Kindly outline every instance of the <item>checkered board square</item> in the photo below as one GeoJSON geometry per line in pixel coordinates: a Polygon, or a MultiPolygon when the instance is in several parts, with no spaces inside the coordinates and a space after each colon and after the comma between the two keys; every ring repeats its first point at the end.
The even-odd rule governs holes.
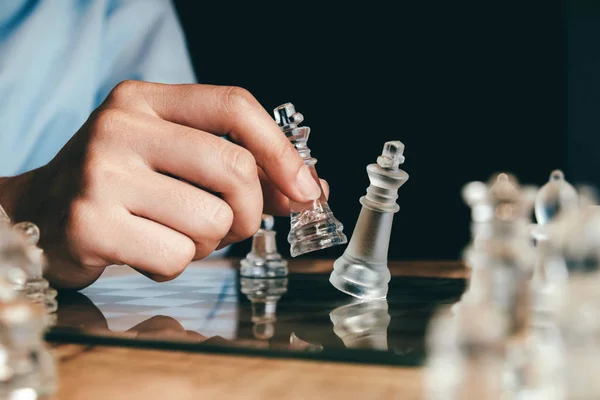
{"type": "Polygon", "coordinates": [[[220,336],[226,339],[235,339],[237,330],[239,308],[238,304],[237,273],[232,269],[202,267],[204,268],[189,268],[177,278],[171,281],[160,283],[153,282],[144,276],[136,273],[122,276],[112,276],[102,277],[91,286],[81,291],[103,314],[111,331],[120,332],[135,330],[138,325],[156,316],[171,318],[187,330],[196,332],[204,336],[220,336]]]}

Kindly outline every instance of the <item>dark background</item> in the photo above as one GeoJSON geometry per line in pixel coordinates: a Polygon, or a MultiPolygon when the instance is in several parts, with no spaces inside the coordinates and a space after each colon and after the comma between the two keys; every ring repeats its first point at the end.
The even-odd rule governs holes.
{"type": "MultiPolygon", "coordinates": [[[[523,183],[543,185],[554,168],[563,169],[571,182],[592,181],[598,177],[580,160],[579,151],[585,150],[585,160],[592,159],[596,148],[567,134],[567,125],[573,129],[566,100],[579,96],[569,88],[571,48],[578,35],[567,35],[571,14],[587,15],[586,1],[568,6],[562,1],[463,2],[437,1],[398,2],[393,8],[372,2],[309,5],[304,2],[281,3],[278,7],[216,2],[175,1],[184,28],[199,82],[241,86],[251,91],[268,111],[285,102],[293,102],[313,131],[309,143],[320,176],[328,181],[331,187],[330,206],[350,237],[360,210],[359,199],[369,185],[365,167],[376,160],[386,140],[400,140],[406,145],[404,168],[411,177],[399,192],[400,212],[396,217],[390,245],[390,259],[456,259],[469,240],[469,211],[460,198],[461,187],[471,180],[484,180],[497,171],[511,172],[523,183]]],[[[277,221],[279,249],[286,256],[290,255],[286,240],[289,219],[282,218],[277,221]]],[[[343,245],[302,257],[338,257],[344,250],[343,245]]],[[[596,35],[589,39],[590,48],[600,33],[598,24],[589,23],[587,29],[596,35]]],[[[232,250],[241,257],[250,249],[248,240],[232,250]]],[[[595,136],[579,128],[578,137],[595,136]]],[[[579,76],[584,87],[587,76],[579,76]]]]}

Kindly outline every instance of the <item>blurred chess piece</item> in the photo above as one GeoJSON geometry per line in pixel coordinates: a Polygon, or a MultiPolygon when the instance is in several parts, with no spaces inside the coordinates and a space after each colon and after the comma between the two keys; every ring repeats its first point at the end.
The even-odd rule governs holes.
{"type": "Polygon", "coordinates": [[[592,205],[584,192],[578,191],[582,199],[581,208],[562,213],[549,225],[548,229],[550,242],[561,250],[569,269],[569,279],[567,285],[566,300],[560,311],[558,320],[564,351],[564,366],[563,371],[566,387],[566,399],[592,399],[600,398],[600,381],[597,376],[600,371],[600,290],[600,236],[600,208],[592,205]]]}
{"type": "Polygon", "coordinates": [[[463,197],[471,208],[472,222],[472,240],[463,253],[465,262],[472,270],[472,274],[467,291],[463,296],[460,305],[465,301],[482,302],[490,301],[514,318],[515,327],[524,328],[524,320],[527,316],[529,308],[529,281],[535,260],[535,253],[529,244],[530,224],[528,217],[533,206],[535,189],[528,187],[521,187],[513,176],[503,173],[493,176],[489,183],[475,182],[468,183],[463,190],[463,197]]]}
{"type": "Polygon", "coordinates": [[[277,304],[280,299],[287,291],[287,286],[288,282],[287,278],[271,278],[267,279],[247,278],[240,278],[241,292],[246,295],[251,303],[251,311],[252,313],[251,320],[254,324],[253,329],[254,338],[261,340],[267,340],[273,337],[275,333],[275,329],[274,324],[276,320],[276,314],[277,304]]]}
{"type": "Polygon", "coordinates": [[[577,192],[573,186],[566,181],[563,172],[559,170],[555,170],[551,174],[548,182],[539,189],[535,199],[535,215],[538,224],[544,225],[550,222],[564,210],[571,210],[579,207],[579,197],[577,192]]]}
{"type": "Polygon", "coordinates": [[[287,263],[277,251],[276,241],[275,237],[276,233],[273,229],[274,225],[274,218],[269,215],[263,215],[261,227],[253,237],[251,250],[241,262],[240,276],[251,278],[267,278],[284,277],[288,275],[287,263]]]}
{"type": "Polygon", "coordinates": [[[388,283],[391,277],[388,267],[388,250],[394,215],[400,208],[396,202],[398,189],[408,180],[408,174],[398,167],[404,162],[404,145],[398,141],[391,141],[385,143],[381,156],[377,157],[377,162],[367,166],[367,171],[370,182],[366,195],[360,198],[362,208],[349,244],[343,255],[334,262],[334,270],[330,277],[330,281],[334,287],[343,292],[355,297],[366,300],[385,299],[388,291],[388,283]]]}
{"type": "MultiPolygon", "coordinates": [[[[291,256],[295,257],[302,254],[346,243],[347,239],[343,232],[343,225],[334,217],[321,187],[321,195],[319,199],[302,204],[290,200],[291,216],[291,227],[288,237],[288,241],[291,246],[291,256]]],[[[305,126],[301,127],[297,126],[303,121],[303,115],[297,112],[292,103],[286,103],[274,109],[275,120],[303,159],[305,164],[309,169],[317,184],[321,186],[315,167],[317,160],[310,155],[310,150],[307,146],[310,128],[305,126]]]]}
{"type": "Polygon", "coordinates": [[[457,311],[461,304],[468,302],[479,302],[483,301],[487,293],[487,289],[490,271],[488,267],[489,263],[489,255],[486,248],[492,232],[491,225],[494,215],[493,205],[489,198],[489,187],[485,182],[473,181],[464,186],[461,194],[465,203],[471,208],[471,241],[463,251],[463,260],[465,264],[470,270],[470,275],[467,283],[467,287],[461,298],[460,302],[453,306],[453,310],[457,311]]]}
{"type": "Polygon", "coordinates": [[[535,203],[535,215],[537,224],[533,225],[532,234],[537,252],[537,256],[532,283],[534,320],[533,322],[536,327],[550,323],[555,323],[554,319],[565,297],[568,274],[566,262],[561,251],[549,239],[549,225],[562,214],[570,213],[579,209],[579,196],[575,188],[566,181],[563,172],[555,169],[551,174],[548,182],[542,186],[536,194],[535,203]]]}
{"type": "Polygon", "coordinates": [[[46,347],[43,340],[44,332],[46,328],[45,321],[46,312],[41,304],[34,303],[28,300],[20,293],[16,291],[11,283],[0,276],[0,398],[7,399],[19,398],[35,399],[55,394],[57,382],[56,366],[52,355],[46,347]]]}
{"type": "Polygon", "coordinates": [[[428,400],[446,400],[450,399],[473,400],[499,400],[507,398],[503,381],[505,360],[504,343],[507,322],[505,316],[489,303],[466,302],[457,314],[446,307],[438,310],[430,322],[426,336],[427,357],[424,370],[424,386],[428,400]]]}
{"type": "MultiPolygon", "coordinates": [[[[445,378],[446,385],[453,386],[458,398],[519,398],[530,393],[540,393],[539,382],[532,379],[529,372],[536,367],[530,356],[533,351],[529,343],[530,337],[531,294],[529,284],[535,260],[535,253],[530,240],[530,215],[533,208],[536,190],[531,187],[521,186],[513,176],[504,173],[494,176],[488,183],[472,182],[463,189],[463,196],[471,208],[472,222],[472,241],[465,250],[464,259],[473,271],[468,290],[457,307],[453,308],[455,322],[432,324],[429,331],[432,356],[431,368],[438,372],[441,365],[449,366],[449,359],[461,366],[454,375],[445,378]],[[450,339],[443,337],[450,328],[454,329],[455,339],[450,339]],[[479,382],[469,387],[472,381],[479,382]],[[464,392],[466,384],[469,392],[464,392]]],[[[432,390],[440,396],[434,398],[442,398],[439,390],[432,390]]],[[[453,319],[448,315],[445,319],[453,319]]]]}
{"type": "Polygon", "coordinates": [[[21,291],[31,300],[45,305],[48,314],[46,318],[48,325],[53,325],[56,320],[55,312],[58,306],[56,298],[57,291],[50,287],[48,281],[42,276],[46,266],[46,260],[43,250],[37,246],[40,238],[39,228],[31,222],[21,222],[11,226],[11,222],[6,213],[0,205],[0,272],[13,286],[17,290],[21,291]]]}
{"type": "Polygon", "coordinates": [[[47,266],[47,262],[43,250],[37,246],[40,238],[40,232],[38,226],[30,222],[21,222],[13,225],[13,230],[22,237],[26,244],[26,249],[30,262],[23,268],[27,275],[27,279],[25,283],[24,292],[29,299],[44,304],[48,312],[52,313],[56,311],[58,306],[56,298],[57,294],[56,290],[50,287],[48,281],[42,276],[47,266]]]}
{"type": "Polygon", "coordinates": [[[334,309],[330,314],[330,318],[333,324],[334,333],[341,339],[347,348],[353,348],[368,349],[384,351],[388,351],[388,345],[387,330],[391,319],[388,310],[388,304],[386,300],[375,300],[371,301],[364,301],[352,303],[334,309]]]}

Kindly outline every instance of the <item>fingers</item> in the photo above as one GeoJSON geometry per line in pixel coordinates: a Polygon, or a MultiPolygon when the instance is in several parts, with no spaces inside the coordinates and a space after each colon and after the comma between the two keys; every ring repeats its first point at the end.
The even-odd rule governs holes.
{"type": "Polygon", "coordinates": [[[204,258],[212,253],[223,239],[228,235],[233,224],[234,214],[227,202],[214,195],[185,182],[148,170],[140,170],[136,175],[121,192],[121,201],[130,213],[159,223],[182,233],[194,241],[196,246],[196,252],[194,259],[204,258]]]}
{"type": "Polygon", "coordinates": [[[174,279],[182,273],[192,260],[196,251],[195,243],[186,236],[165,226],[137,216],[130,215],[123,223],[118,232],[114,232],[114,241],[119,245],[118,259],[120,264],[126,264],[143,273],[150,278],[160,282],[174,279]],[[129,243],[122,247],[121,243],[129,243]]]}
{"type": "MultiPolygon", "coordinates": [[[[261,169],[259,169],[259,179],[260,179],[264,202],[264,213],[276,216],[289,216],[290,212],[290,206],[289,199],[282,193],[277,188],[261,169]]],[[[324,194],[327,199],[329,198],[329,185],[325,180],[321,179],[320,181],[324,194]]]]}
{"type": "MultiPolygon", "coordinates": [[[[149,122],[142,121],[137,129],[146,133],[142,144],[136,144],[143,147],[138,149],[148,165],[154,170],[176,176],[218,195],[230,208],[233,213],[233,221],[227,226],[228,232],[225,238],[227,242],[239,241],[250,237],[259,229],[263,207],[263,201],[256,163],[251,153],[242,147],[205,132],[159,120],[149,122]]],[[[185,202],[195,202],[188,198],[185,202]]],[[[172,209],[165,212],[178,212],[172,209]]],[[[169,202],[169,198],[165,198],[164,202],[169,202]]],[[[201,213],[207,210],[200,210],[196,213],[201,213]]],[[[161,187],[157,181],[157,188],[161,187]]],[[[169,197],[168,191],[165,195],[169,197]]]]}
{"type": "Polygon", "coordinates": [[[142,111],[172,122],[208,132],[222,135],[229,134],[234,141],[250,151],[257,163],[280,191],[288,197],[300,202],[304,202],[316,199],[320,194],[320,190],[300,156],[272,118],[249,92],[241,88],[204,85],[167,85],[137,82],[124,82],[115,88],[109,97],[109,102],[125,107],[135,107],[137,111],[142,111]]]}
{"type": "Polygon", "coordinates": [[[67,227],[67,237],[69,238],[72,252],[82,265],[94,267],[100,265],[115,264],[119,265],[126,264],[142,272],[153,279],[161,281],[172,279],[179,275],[191,261],[196,251],[195,243],[187,236],[168,227],[147,219],[130,214],[123,208],[116,205],[108,206],[101,206],[91,201],[80,200],[71,206],[70,215],[70,221],[67,227]]]}

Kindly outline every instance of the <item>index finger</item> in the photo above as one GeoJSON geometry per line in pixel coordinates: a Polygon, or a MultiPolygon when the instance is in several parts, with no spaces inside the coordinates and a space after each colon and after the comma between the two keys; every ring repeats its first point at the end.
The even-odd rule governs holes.
{"type": "Polygon", "coordinates": [[[165,120],[219,135],[229,135],[233,141],[249,150],[268,177],[284,195],[297,202],[305,202],[319,198],[322,191],[308,168],[293,146],[273,119],[248,90],[237,87],[193,84],[177,85],[169,85],[143,82],[127,81],[117,86],[111,94],[112,100],[144,112],[151,113],[165,120]]]}

